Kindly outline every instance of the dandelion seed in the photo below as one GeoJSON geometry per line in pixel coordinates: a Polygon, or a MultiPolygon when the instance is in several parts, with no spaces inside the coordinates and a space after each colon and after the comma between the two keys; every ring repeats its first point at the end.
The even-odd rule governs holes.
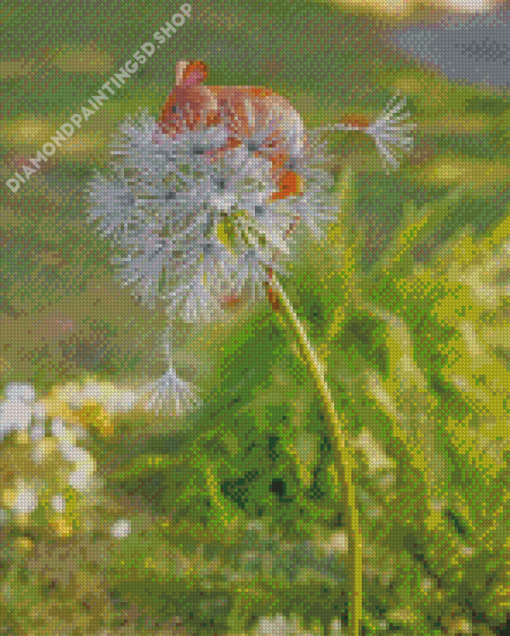
{"type": "Polygon", "coordinates": [[[165,374],[154,382],[149,384],[145,392],[148,394],[147,400],[145,405],[148,410],[152,410],[156,412],[173,416],[179,416],[199,405],[199,401],[191,384],[179,378],[173,368],[169,367],[165,374]]]}
{"type": "Polygon", "coordinates": [[[406,101],[404,97],[401,102],[392,107],[393,102],[397,97],[389,102],[384,111],[382,117],[368,127],[365,132],[369,135],[373,137],[378,148],[384,159],[394,168],[398,168],[398,160],[394,155],[395,151],[408,151],[412,149],[413,142],[413,138],[406,133],[416,128],[416,124],[410,123],[404,124],[400,123],[411,115],[407,112],[394,117],[405,105],[406,101]],[[392,155],[391,149],[391,145],[395,148],[392,155]]]}
{"type": "Polygon", "coordinates": [[[399,162],[404,152],[412,149],[413,139],[408,133],[417,127],[415,123],[401,123],[411,115],[407,112],[400,112],[406,105],[405,97],[399,102],[399,96],[394,96],[386,105],[380,117],[371,124],[362,117],[349,117],[345,119],[345,123],[338,123],[316,129],[318,131],[331,131],[335,130],[352,131],[360,131],[372,137],[389,172],[389,166],[395,169],[399,167],[399,162]]]}

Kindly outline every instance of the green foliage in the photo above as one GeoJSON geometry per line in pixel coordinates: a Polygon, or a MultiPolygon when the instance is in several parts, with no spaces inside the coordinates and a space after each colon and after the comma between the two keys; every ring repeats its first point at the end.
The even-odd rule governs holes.
{"type": "MultiPolygon", "coordinates": [[[[452,193],[436,209],[429,206],[406,217],[390,252],[382,275],[342,276],[355,307],[330,311],[328,290],[320,287],[301,293],[300,313],[322,334],[319,350],[328,362],[330,381],[338,406],[347,414],[356,458],[355,477],[366,549],[365,633],[377,633],[380,621],[400,626],[402,633],[431,633],[448,625],[448,614],[486,626],[506,620],[508,587],[506,493],[494,517],[494,505],[508,489],[508,470],[503,452],[506,437],[509,373],[498,350],[483,339],[507,325],[505,293],[499,282],[507,262],[500,245],[508,233],[505,219],[488,237],[474,242],[469,234],[453,237],[445,248],[433,255],[427,265],[402,264],[402,255],[412,253],[412,240],[425,241],[459,193],[452,193]],[[482,291],[479,284],[482,275],[488,281],[482,291]]],[[[323,547],[342,528],[340,495],[332,465],[331,445],[321,415],[297,365],[287,364],[286,340],[270,317],[257,315],[243,340],[236,336],[222,354],[221,375],[216,401],[223,408],[210,417],[210,406],[193,417],[192,434],[185,450],[171,457],[166,454],[141,456],[113,477],[120,482],[153,473],[157,464],[165,483],[167,503],[174,512],[171,534],[182,536],[180,526],[191,536],[195,529],[210,536],[210,554],[221,555],[223,566],[240,564],[239,547],[231,538],[256,519],[291,545],[310,539],[323,547]],[[219,547],[219,535],[230,547],[219,547]],[[241,389],[234,384],[246,377],[241,389]],[[277,392],[275,383],[286,388],[277,392]]],[[[197,578],[191,590],[182,582],[167,596],[162,592],[143,593],[163,603],[158,611],[176,611],[176,606],[189,608],[189,623],[206,630],[247,628],[259,616],[297,612],[311,622],[315,617],[326,627],[334,618],[345,615],[345,577],[331,589],[309,581],[301,585],[299,575],[280,559],[278,573],[268,568],[260,554],[250,561],[251,578],[236,589],[231,580],[204,590],[197,578]],[[270,590],[278,579],[278,592],[270,590]]],[[[336,260],[325,253],[317,265],[324,280],[336,260]]],[[[140,599],[135,582],[125,584],[124,593],[140,599]]],[[[349,245],[332,247],[350,256],[349,245]]]]}

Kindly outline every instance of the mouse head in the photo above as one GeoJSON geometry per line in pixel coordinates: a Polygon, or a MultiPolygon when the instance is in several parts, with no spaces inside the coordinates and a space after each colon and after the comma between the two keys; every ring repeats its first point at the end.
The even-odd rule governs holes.
{"type": "Polygon", "coordinates": [[[176,70],[175,85],[182,87],[190,87],[202,84],[208,75],[208,68],[205,62],[199,61],[180,60],[176,65],[176,70]]]}
{"type": "Polygon", "coordinates": [[[180,129],[179,123],[184,119],[189,127],[193,127],[195,122],[204,120],[210,122],[215,116],[218,110],[216,98],[210,89],[202,84],[208,75],[208,68],[204,61],[196,61],[180,60],[176,65],[174,89],[169,96],[159,119],[165,133],[170,134],[180,129]]]}

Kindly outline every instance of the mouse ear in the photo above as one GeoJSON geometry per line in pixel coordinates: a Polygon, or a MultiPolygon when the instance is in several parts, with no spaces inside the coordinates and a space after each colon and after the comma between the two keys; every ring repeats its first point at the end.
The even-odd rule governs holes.
{"type": "Polygon", "coordinates": [[[176,79],[176,84],[186,87],[197,85],[202,83],[207,78],[208,72],[208,68],[204,61],[191,61],[185,63],[185,66],[179,67],[179,62],[177,66],[176,79]],[[179,72],[182,75],[179,77],[179,72]]]}
{"type": "Polygon", "coordinates": [[[186,68],[190,63],[190,61],[188,60],[181,60],[177,62],[175,69],[175,84],[179,86],[182,82],[184,72],[186,68]]]}

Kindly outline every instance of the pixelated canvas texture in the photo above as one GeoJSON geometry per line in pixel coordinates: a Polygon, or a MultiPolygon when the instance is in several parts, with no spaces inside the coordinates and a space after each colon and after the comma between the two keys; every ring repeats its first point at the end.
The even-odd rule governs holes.
{"type": "Polygon", "coordinates": [[[361,635],[398,634],[496,636],[510,633],[510,456],[506,450],[510,436],[510,4],[502,0],[198,0],[169,2],[120,0],[100,4],[74,0],[24,0],[0,5],[0,636],[361,635]]]}

